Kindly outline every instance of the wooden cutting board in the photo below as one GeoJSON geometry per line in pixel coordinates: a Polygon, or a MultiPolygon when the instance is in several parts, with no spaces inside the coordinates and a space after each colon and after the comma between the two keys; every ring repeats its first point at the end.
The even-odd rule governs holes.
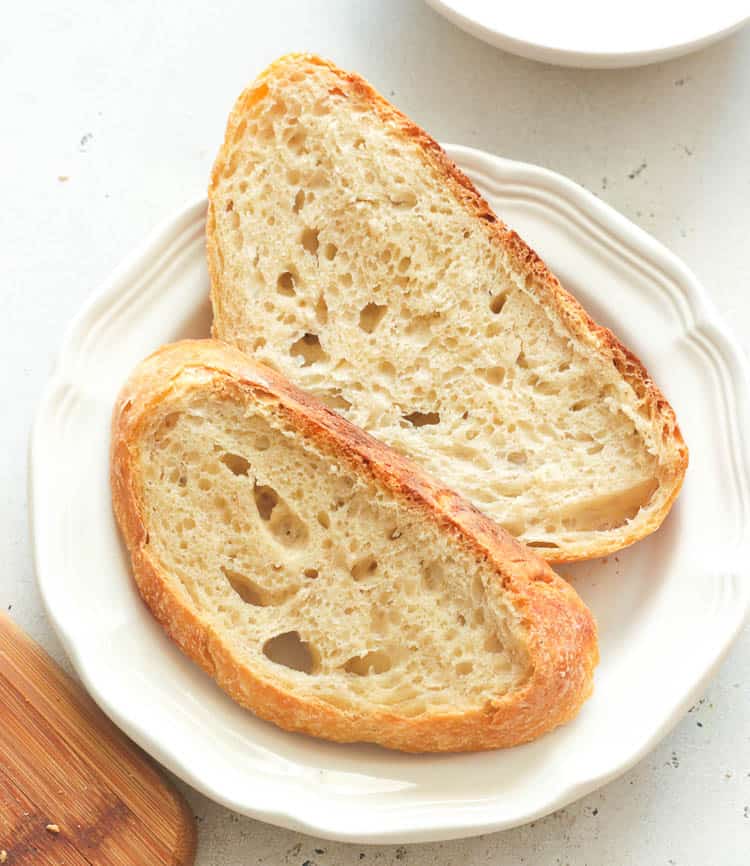
{"type": "Polygon", "coordinates": [[[51,658],[5,615],[0,613],[0,863],[9,866],[187,866],[194,863],[196,840],[195,821],[185,801],[161,776],[151,761],[110,722],[83,690],[54,663],[51,658]]]}

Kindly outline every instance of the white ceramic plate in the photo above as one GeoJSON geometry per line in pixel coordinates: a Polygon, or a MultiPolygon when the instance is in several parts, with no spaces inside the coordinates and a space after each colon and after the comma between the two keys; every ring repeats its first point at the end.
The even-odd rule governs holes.
{"type": "Polygon", "coordinates": [[[341,746],[279,731],[234,704],[168,641],[137,596],[111,512],[108,478],[109,415],[117,391],[137,361],[165,341],[208,334],[210,317],[203,241],[205,201],[198,201],[166,224],[129,258],[78,316],[65,338],[56,371],[39,409],[32,437],[32,509],[37,573],[46,608],[79,675],[98,703],[134,740],[180,777],[219,802],[259,819],[326,837],[363,842],[438,840],[507,828],[549,813],[617,776],[643,756],[676,723],[699,694],[738,631],[750,605],[750,584],[745,577],[748,558],[748,369],[740,351],[719,324],[704,292],[684,266],[654,240],[579,186],[549,171],[453,146],[448,151],[469,174],[500,215],[520,231],[599,320],[612,327],[642,357],[675,406],[693,456],[683,493],[661,531],[618,556],[563,569],[599,618],[602,657],[594,695],[574,722],[528,746],[479,755],[407,756],[368,746],[341,746]]]}
{"type": "Polygon", "coordinates": [[[530,59],[564,66],[610,68],[634,66],[665,60],[702,48],[738,29],[750,16],[748,0],[712,0],[708,3],[671,0],[629,0],[625,2],[604,2],[600,0],[526,0],[520,3],[498,2],[494,0],[426,0],[434,9],[465,31],[499,48],[530,59]]]}

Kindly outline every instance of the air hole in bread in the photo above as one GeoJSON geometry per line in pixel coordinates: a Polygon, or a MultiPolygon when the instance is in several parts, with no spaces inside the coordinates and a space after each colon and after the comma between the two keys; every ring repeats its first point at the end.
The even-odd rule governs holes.
{"type": "Polygon", "coordinates": [[[292,210],[295,213],[299,213],[303,207],[305,203],[305,194],[304,190],[300,189],[296,193],[292,210]]]}
{"type": "Polygon", "coordinates": [[[436,425],[440,423],[440,414],[437,412],[422,412],[416,411],[403,416],[402,417],[414,427],[418,427],[436,425]]]}
{"type": "Polygon", "coordinates": [[[233,200],[230,199],[227,203],[225,207],[225,211],[229,212],[233,211],[234,204],[233,200]]]}
{"type": "MultiPolygon", "coordinates": [[[[322,163],[323,167],[315,170],[309,177],[307,184],[308,188],[314,188],[318,189],[326,187],[329,185],[328,171],[331,171],[331,166],[324,160],[322,163]]],[[[312,193],[308,193],[308,201],[313,199],[312,193]]]]}
{"type": "Polygon", "coordinates": [[[289,631],[271,638],[264,643],[262,652],[273,663],[307,674],[313,674],[317,665],[317,655],[311,645],[303,640],[298,631],[289,631]]]}
{"type": "Polygon", "coordinates": [[[485,640],[484,645],[484,649],[489,652],[496,653],[501,653],[504,651],[504,647],[496,633],[491,633],[485,640]]]}
{"type": "Polygon", "coordinates": [[[417,717],[424,714],[427,710],[426,702],[422,700],[414,700],[412,701],[408,701],[398,704],[398,710],[400,715],[410,717],[417,717]]]}
{"type": "Polygon", "coordinates": [[[319,244],[319,230],[310,228],[305,228],[300,236],[300,243],[305,250],[312,255],[317,255],[319,244]]]}
{"type": "Polygon", "coordinates": [[[367,333],[373,333],[383,318],[387,311],[387,305],[381,305],[371,302],[362,307],[359,317],[359,327],[367,333]]]}
{"type": "Polygon", "coordinates": [[[323,295],[321,294],[316,302],[315,311],[316,319],[320,325],[325,325],[328,321],[328,307],[323,295]]]}
{"type": "Polygon", "coordinates": [[[319,570],[312,568],[308,568],[303,571],[304,576],[309,579],[317,579],[319,576],[319,570]]]}
{"type": "Polygon", "coordinates": [[[417,202],[417,198],[414,192],[410,190],[400,190],[390,196],[391,203],[396,207],[402,209],[409,209],[414,207],[417,202]]]}
{"type": "Polygon", "coordinates": [[[388,619],[385,611],[381,607],[377,607],[371,612],[370,631],[374,634],[381,635],[388,631],[388,619]]]}
{"type": "Polygon", "coordinates": [[[344,664],[344,670],[348,673],[354,674],[358,676],[365,676],[384,673],[391,669],[392,665],[392,661],[389,655],[383,651],[370,651],[364,655],[351,658],[344,664]]]}
{"type": "Polygon", "coordinates": [[[298,126],[293,133],[287,140],[287,145],[290,150],[298,155],[302,154],[305,149],[305,144],[307,136],[307,131],[302,127],[298,126]]]}
{"type": "Polygon", "coordinates": [[[589,455],[593,455],[599,453],[603,450],[604,446],[602,443],[597,442],[588,447],[586,450],[589,455]]]}
{"type": "Polygon", "coordinates": [[[302,358],[302,366],[304,367],[327,360],[328,356],[321,346],[319,337],[315,334],[307,333],[293,343],[290,349],[290,354],[294,357],[298,357],[302,358]]]}
{"type": "Polygon", "coordinates": [[[570,408],[572,412],[577,412],[581,411],[586,408],[590,405],[590,401],[586,399],[582,399],[572,404],[570,408]]]}
{"type": "Polygon", "coordinates": [[[222,566],[221,570],[232,588],[245,603],[255,606],[266,606],[267,603],[264,592],[261,587],[250,578],[241,573],[222,566]]]}
{"type": "Polygon", "coordinates": [[[444,569],[441,563],[437,561],[433,561],[423,566],[423,582],[426,588],[433,590],[439,589],[444,580],[444,569]]]}
{"type": "Polygon", "coordinates": [[[255,438],[252,444],[255,449],[259,451],[263,451],[267,450],[270,446],[270,440],[268,436],[264,435],[260,435],[255,438]]]}
{"type": "Polygon", "coordinates": [[[485,592],[484,583],[479,575],[475,575],[472,579],[470,590],[472,602],[476,607],[480,607],[484,604],[485,592]]]}
{"type": "Polygon", "coordinates": [[[381,361],[378,365],[378,371],[387,376],[392,377],[396,375],[396,370],[393,364],[387,361],[381,361]]]}
{"type": "Polygon", "coordinates": [[[484,372],[484,376],[489,383],[494,385],[498,385],[502,384],[505,378],[506,372],[505,368],[501,366],[487,368],[484,372]]]}
{"type": "Polygon", "coordinates": [[[278,542],[287,547],[302,547],[308,540],[308,530],[306,525],[285,503],[280,503],[273,510],[268,523],[268,529],[278,542]]]}
{"type": "Polygon", "coordinates": [[[571,365],[570,361],[565,361],[558,365],[558,372],[565,372],[570,369],[571,365]]]}
{"type": "Polygon", "coordinates": [[[528,547],[542,549],[556,549],[560,546],[555,543],[546,541],[527,541],[525,542],[528,547]]]}
{"type": "Polygon", "coordinates": [[[523,369],[527,369],[529,366],[525,353],[522,349],[516,357],[516,364],[519,368],[523,369]]]}
{"type": "Polygon", "coordinates": [[[247,476],[250,465],[249,461],[240,455],[231,453],[225,453],[220,459],[223,464],[235,475],[247,476]]]}
{"type": "Polygon", "coordinates": [[[292,297],[296,295],[295,286],[295,279],[293,273],[289,271],[286,271],[279,275],[277,282],[277,290],[279,294],[289,297],[292,297]]]}
{"type": "Polygon", "coordinates": [[[176,412],[173,412],[166,415],[154,436],[156,442],[160,443],[167,437],[169,433],[176,425],[180,417],[180,413],[176,412]]]}
{"type": "Polygon", "coordinates": [[[354,563],[351,568],[351,574],[355,581],[360,581],[372,577],[377,572],[378,564],[377,559],[371,555],[367,555],[354,563]]]}
{"type": "Polygon", "coordinates": [[[557,395],[560,391],[560,386],[557,384],[543,379],[536,382],[535,389],[539,394],[546,395],[557,395]]]}
{"type": "Polygon", "coordinates": [[[527,456],[524,452],[520,451],[509,452],[506,459],[511,463],[515,465],[524,465],[527,461],[527,456]]]}
{"type": "Polygon", "coordinates": [[[325,393],[319,393],[317,396],[320,402],[329,408],[335,410],[340,410],[344,411],[351,408],[351,402],[346,399],[338,391],[332,391],[325,393]]]}
{"type": "Polygon", "coordinates": [[[502,292],[491,297],[489,305],[491,312],[497,315],[503,310],[508,297],[507,292],[502,292]]]}
{"type": "Polygon", "coordinates": [[[464,676],[470,674],[473,670],[473,663],[470,661],[464,661],[459,663],[455,666],[455,670],[456,674],[460,676],[464,676]]]}
{"type": "Polygon", "coordinates": [[[403,274],[408,270],[411,264],[411,258],[407,256],[406,257],[402,257],[398,264],[398,271],[403,274]]]}
{"type": "Polygon", "coordinates": [[[323,255],[326,260],[331,261],[336,257],[338,250],[337,246],[335,244],[328,242],[323,247],[323,255]]]}
{"type": "Polygon", "coordinates": [[[272,487],[265,485],[260,486],[256,485],[254,489],[254,499],[260,518],[265,521],[269,521],[274,510],[280,501],[277,493],[272,487]]]}
{"type": "Polygon", "coordinates": [[[343,288],[350,288],[353,284],[353,278],[351,273],[345,273],[340,276],[340,283],[343,288]]]}
{"type": "Polygon", "coordinates": [[[334,482],[335,501],[336,507],[341,507],[351,495],[355,482],[353,477],[346,475],[340,475],[334,482]]]}

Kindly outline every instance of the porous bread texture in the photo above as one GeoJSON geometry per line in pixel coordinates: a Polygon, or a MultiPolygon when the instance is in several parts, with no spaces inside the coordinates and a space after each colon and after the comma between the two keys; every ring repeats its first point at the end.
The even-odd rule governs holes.
{"type": "Polygon", "coordinates": [[[214,341],[187,341],[164,348],[138,366],[118,399],[113,418],[111,479],[114,510],[130,553],[139,592],[172,639],[241,704],[282,727],[340,741],[369,741],[409,751],[444,751],[502,747],[528,741],[573,717],[589,694],[598,657],[595,621],[576,593],[540,559],[454,493],[423,474],[418,467],[232,347],[214,341]]]}
{"type": "Polygon", "coordinates": [[[226,402],[219,393],[199,393],[155,416],[141,439],[139,472],[143,477],[146,524],[154,551],[164,569],[178,576],[194,605],[222,632],[241,661],[298,693],[358,711],[374,705],[409,717],[446,706],[459,711],[478,706],[523,680],[528,668],[520,624],[509,617],[493,582],[491,568],[455,545],[440,529],[375,484],[330,458],[266,407],[226,402]]]}
{"type": "Polygon", "coordinates": [[[207,233],[215,334],[285,374],[349,420],[418,461],[428,472],[463,494],[520,539],[552,561],[587,558],[619,549],[658,528],[678,492],[688,458],[673,412],[638,361],[608,331],[595,325],[528,248],[501,224],[436,144],[358,78],[310,56],[291,56],[276,63],[237,101],[212,175],[207,233]]]}

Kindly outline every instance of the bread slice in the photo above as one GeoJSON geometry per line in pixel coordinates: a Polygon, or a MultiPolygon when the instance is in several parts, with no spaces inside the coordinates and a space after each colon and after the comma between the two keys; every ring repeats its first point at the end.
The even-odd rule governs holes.
{"type": "Polygon", "coordinates": [[[352,421],[414,459],[552,562],[604,556],[645,536],[660,526],[680,488],[688,455],[671,408],[638,359],[607,330],[595,324],[526,244],[502,223],[436,143],[359,78],[313,56],[293,54],[274,63],[236,102],[211,178],[207,235],[215,336],[236,345],[275,368],[352,421]]]}
{"type": "Polygon", "coordinates": [[[339,741],[369,741],[408,751],[472,750],[508,746],[528,741],[573,717],[590,692],[598,655],[595,620],[575,592],[541,560],[458,496],[424,475],[418,467],[233,348],[213,341],[187,341],[163,348],[136,368],[114,411],[111,472],[114,509],[132,558],[134,574],[142,596],[171,638],[238,702],[281,727],[339,741]]]}

